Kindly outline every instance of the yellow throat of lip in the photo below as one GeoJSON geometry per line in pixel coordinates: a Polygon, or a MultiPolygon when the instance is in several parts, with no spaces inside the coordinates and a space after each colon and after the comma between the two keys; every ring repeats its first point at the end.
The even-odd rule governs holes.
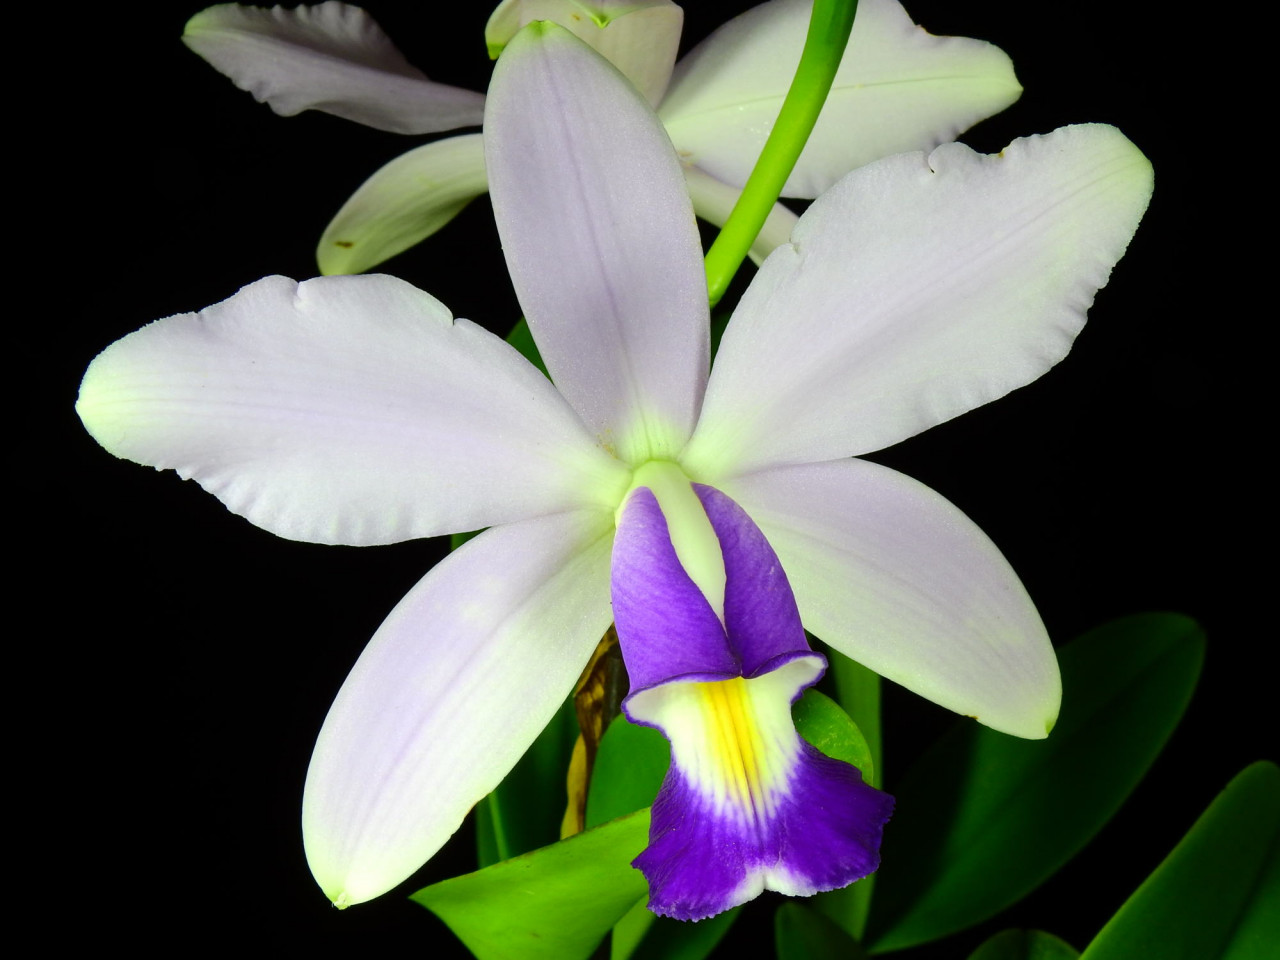
{"type": "Polygon", "coordinates": [[[783,704],[778,717],[757,696],[764,693],[766,701],[773,692],[759,688],[759,682],[739,677],[720,681],[705,681],[689,685],[703,741],[694,749],[700,760],[697,779],[716,796],[749,817],[760,819],[770,815],[778,790],[785,783],[793,752],[789,747],[794,737],[788,706],[783,704]],[[786,729],[777,729],[779,720],[786,729]]]}
{"type": "Polygon", "coordinates": [[[744,678],[734,678],[728,680],[698,683],[697,690],[709,740],[710,754],[716,758],[720,780],[726,785],[733,799],[744,807],[752,802],[752,797],[761,793],[764,786],[762,764],[765,759],[764,746],[748,700],[749,696],[744,678]]]}
{"type": "Polygon", "coordinates": [[[802,747],[792,719],[791,706],[799,690],[810,685],[822,674],[821,658],[809,654],[758,676],[746,678],[741,676],[712,681],[676,680],[632,694],[628,709],[631,720],[659,726],[671,741],[673,766],[719,814],[765,823],[790,791],[791,775],[802,747]]]}

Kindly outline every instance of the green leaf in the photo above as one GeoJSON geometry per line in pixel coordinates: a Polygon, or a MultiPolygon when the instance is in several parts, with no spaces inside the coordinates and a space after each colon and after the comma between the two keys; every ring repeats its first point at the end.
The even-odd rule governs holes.
{"type": "Polygon", "coordinates": [[[852,764],[862,772],[864,781],[869,781],[874,774],[871,749],[861,731],[845,711],[833,700],[815,689],[810,689],[793,705],[792,716],[797,730],[803,738],[827,756],[852,764]]]}
{"type": "Polygon", "coordinates": [[[775,914],[775,945],[778,960],[861,960],[865,955],[859,944],[834,922],[819,912],[792,901],[781,904],[775,914]]]}
{"type": "Polygon", "coordinates": [[[608,727],[597,751],[588,796],[585,821],[588,828],[650,806],[657,794],[669,765],[669,745],[664,736],[655,729],[633,724],[620,715],[608,727]]]}
{"type": "Polygon", "coordinates": [[[513,859],[506,860],[473,873],[439,882],[416,892],[411,898],[440,917],[479,960],[576,960],[588,958],[606,933],[648,891],[642,874],[629,865],[647,843],[649,817],[647,809],[513,859]]]}
{"type": "Polygon", "coordinates": [[[871,757],[868,767],[862,769],[864,782],[879,788],[881,777],[880,677],[872,671],[830,647],[825,647],[829,667],[829,674],[835,685],[837,702],[863,734],[871,757]]]}
{"type": "Polygon", "coordinates": [[[569,698],[496,790],[476,806],[477,842],[479,865],[484,867],[557,841],[567,801],[566,776],[573,745],[578,733],[572,698],[569,698]]]}
{"type": "Polygon", "coordinates": [[[1037,930],[1010,929],[1001,932],[988,939],[969,955],[968,960],[1076,960],[1081,954],[1064,941],[1051,934],[1037,930]]]}
{"type": "Polygon", "coordinates": [[[1194,688],[1203,658],[1204,634],[1192,620],[1176,614],[1151,614],[1122,619],[1094,629],[1060,651],[1064,696],[1060,718],[1050,738],[1042,741],[1019,740],[964,721],[933,746],[896,790],[896,813],[886,832],[869,940],[872,953],[900,949],[939,938],[988,918],[1034,889],[1072,856],[1110,819],[1145,773],[1181,717],[1194,688]]]}
{"type": "Polygon", "coordinates": [[[1280,768],[1271,762],[1258,762],[1246,768],[1229,783],[1166,859],[1133,894],[1086,949],[1081,960],[1127,960],[1146,956],[1166,960],[1263,960],[1275,957],[1280,949],[1280,768]]]}
{"type": "Polygon", "coordinates": [[[647,910],[647,896],[637,902],[619,921],[613,928],[610,940],[610,960],[630,960],[650,927],[657,917],[647,910]]]}

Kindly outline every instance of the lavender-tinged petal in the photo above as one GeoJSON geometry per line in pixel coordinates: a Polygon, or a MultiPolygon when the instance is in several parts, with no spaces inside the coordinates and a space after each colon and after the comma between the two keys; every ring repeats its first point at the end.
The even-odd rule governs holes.
{"type": "MultiPolygon", "coordinates": [[[[742,191],[714,177],[697,167],[686,165],[683,170],[696,215],[717,227],[724,227],[742,191]]],[[[777,247],[789,241],[793,229],[798,221],[798,216],[781,203],[775,203],[766,221],[747,254],[757,266],[777,247]]]]}
{"type": "Polygon", "coordinates": [[[1054,651],[1030,597],[999,550],[972,521],[940,495],[905,475],[867,461],[851,459],[763,471],[723,483],[724,491],[752,515],[785,566],[805,627],[836,649],[878,673],[935,702],[1008,734],[1029,738],[1044,738],[1056,719],[1062,692],[1054,651]]]}
{"type": "Polygon", "coordinates": [[[705,596],[680,563],[670,539],[667,522],[651,490],[639,488],[630,495],[617,526],[612,558],[611,587],[615,623],[633,692],[682,676],[722,677],[739,675],[741,666],[731,652],[721,623],[705,596]]]}
{"type": "Polygon", "coordinates": [[[534,337],[555,383],[598,438],[627,460],[673,459],[692,429],[704,389],[709,357],[708,303],[698,235],[684,179],[670,142],[648,104],[616,69],[565,29],[544,22],[524,28],[501,55],[491,84],[485,123],[486,162],[496,221],[513,283],[534,337]]]}
{"type": "Polygon", "coordinates": [[[1087,310],[1129,242],[1151,196],[1151,164],[1116,128],[1085,124],[1015,141],[998,156],[982,156],[955,142],[929,154],[903,154],[855,170],[814,202],[793,231],[792,242],[772,253],[744,293],[721,343],[696,433],[680,459],[692,476],[720,487],[719,479],[778,464],[823,461],[877,450],[1004,395],[1037,378],[1065,356],[1084,324],[1087,310]]]}
{"type": "Polygon", "coordinates": [[[468,134],[435,141],[407,152],[380,168],[357,189],[326,227],[317,247],[317,260],[322,274],[330,275],[362,273],[429,237],[460,213],[469,202],[487,191],[481,134],[468,134]]]}
{"type": "Polygon", "coordinates": [[[502,779],[567,696],[609,621],[608,570],[611,515],[578,511],[490,529],[454,552],[422,579],[387,617],[353,668],[329,712],[313,753],[303,799],[303,837],[310,866],[321,888],[341,907],[383,894],[419,867],[456,831],[469,809],[502,779]]]}
{"type": "Polygon", "coordinates": [[[186,45],[259,101],[268,103],[275,112],[286,117],[311,108],[393,133],[421,134],[479,125],[483,115],[484,96],[476,92],[433,82],[407,62],[369,15],[359,7],[333,1],[314,6],[260,8],[236,4],[220,4],[191,17],[182,36],[186,45]]]}
{"type": "Polygon", "coordinates": [[[742,675],[749,678],[777,665],[780,657],[810,653],[793,594],[782,566],[763,533],[742,508],[722,492],[702,484],[694,484],[694,490],[702,503],[720,544],[725,568],[724,617],[730,648],[741,665],[742,675]]]}
{"type": "Polygon", "coordinates": [[[627,471],[596,446],[551,384],[507,343],[466,320],[454,320],[440,301],[400,280],[385,276],[315,278],[300,284],[283,277],[265,278],[205,311],[158,320],[107,348],[88,368],[76,409],[93,438],[115,455],[193,478],[234,512],[281,537],[314,542],[368,545],[450,533],[596,504],[610,511],[626,489],[627,471]]]}
{"type": "Polygon", "coordinates": [[[801,689],[816,680],[822,668],[816,658],[792,661],[778,670],[755,679],[705,683],[673,683],[632,696],[626,706],[633,719],[659,727],[671,739],[673,763],[653,806],[649,846],[634,862],[649,882],[651,911],[684,920],[703,919],[751,899],[767,888],[789,895],[807,895],[844,886],[876,870],[882,829],[892,810],[892,798],[863,783],[857,768],[825,757],[797,736],[790,718],[790,705],[801,689]]]}

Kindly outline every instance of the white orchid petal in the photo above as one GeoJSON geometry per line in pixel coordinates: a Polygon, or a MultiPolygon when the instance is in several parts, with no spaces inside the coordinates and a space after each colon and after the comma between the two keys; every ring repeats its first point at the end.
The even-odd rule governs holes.
{"type": "Polygon", "coordinates": [[[481,124],[484,95],[433,81],[409,64],[364,9],[333,0],[314,6],[260,8],[231,3],[213,6],[190,18],[182,37],[187,46],[260,102],[267,102],[276,113],[288,117],[312,108],[386,131],[417,135],[481,124]]]}
{"type": "Polygon", "coordinates": [[[112,345],[89,366],[76,409],[95,440],[116,455],[195,479],[231,509],[257,525],[289,539],[359,545],[390,542],[470,529],[587,505],[597,498],[611,510],[628,483],[625,470],[596,447],[551,384],[505,342],[466,320],[455,320],[440,302],[400,280],[383,276],[321,278],[300,284],[282,277],[266,278],[198,314],[184,314],[155,322],[112,345]]]}
{"type": "MultiPolygon", "coordinates": [[[[933,36],[915,25],[897,0],[860,0],[848,46],[817,124],[781,195],[813,199],[848,171],[879,158],[906,151],[929,150],[1016,101],[1021,91],[1008,56],[990,43],[964,38],[933,36]]],[[[812,0],[774,0],[754,8],[722,26],[680,61],[659,112],[676,146],[696,164],[727,183],[744,185],[775,121],[799,63],[812,8],[812,0]]]]}
{"type": "Polygon", "coordinates": [[[620,73],[574,36],[553,24],[527,26],[509,45],[496,66],[486,116],[486,160],[496,221],[513,283],[535,339],[555,383],[597,436],[631,462],[676,456],[692,428],[705,384],[709,347],[707,291],[693,211],[679,163],[652,110],[620,73]]]}
{"type": "MultiPolygon", "coordinates": [[[[686,166],[684,170],[686,181],[696,215],[721,228],[727,221],[742,191],[719,180],[696,167],[686,166]]],[[[758,265],[776,248],[790,240],[791,232],[799,219],[797,215],[780,203],[775,203],[765,223],[749,251],[750,258],[758,265]]]]}
{"type": "Polygon", "coordinates": [[[683,10],[670,0],[504,0],[492,14],[486,26],[485,37],[491,56],[495,57],[521,28],[537,20],[552,21],[569,30],[614,64],[655,107],[665,92],[673,70],[683,24],[683,10]]]}
{"type": "Polygon", "coordinates": [[[612,536],[611,513],[578,511],[490,529],[443,560],[396,606],[365,649],[329,711],[309,767],[303,803],[303,830],[308,860],[319,885],[341,907],[381,895],[417,869],[456,831],[469,809],[500,782],[568,695],[610,620],[608,568],[612,536]]]}
{"type": "Polygon", "coordinates": [[[448,223],[472,200],[488,191],[481,134],[469,134],[443,139],[409,151],[379,169],[350,197],[327,227],[318,245],[317,258],[321,273],[328,275],[363,273],[423,240],[448,223]]]}
{"type": "Polygon", "coordinates": [[[912,154],[888,158],[854,172],[812,204],[793,232],[793,245],[781,247],[765,262],[738,306],[722,340],[696,435],[682,459],[704,481],[773,464],[833,459],[877,450],[1004,395],[1037,378],[1066,355],[1093,299],[1128,244],[1151,195],[1151,166],[1138,149],[1113,127],[1087,124],[1016,141],[998,156],[982,156],[959,144],[944,145],[928,156],[912,154]]]}
{"type": "Polygon", "coordinates": [[[1027,593],[1001,553],[973,522],[940,495],[909,477],[867,461],[849,459],[773,469],[727,481],[720,487],[747,511],[771,543],[791,584],[805,629],[870,669],[951,710],[974,717],[996,730],[1027,738],[1044,738],[1056,719],[1061,693],[1057,663],[1044,627],[1027,593]]]}

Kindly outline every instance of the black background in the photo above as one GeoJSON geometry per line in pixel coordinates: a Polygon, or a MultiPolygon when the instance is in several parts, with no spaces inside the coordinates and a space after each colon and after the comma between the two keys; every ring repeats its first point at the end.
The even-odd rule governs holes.
{"type": "MultiPolygon", "coordinates": [[[[214,304],[264,274],[314,275],[313,246],[328,219],[367,174],[421,140],[386,134],[316,113],[281,119],[237,89],[179,43],[184,20],[200,8],[167,1],[26,31],[70,72],[69,88],[42,77],[21,84],[15,124],[36,131],[12,200],[38,212],[17,218],[18,271],[9,288],[36,292],[9,320],[27,342],[16,354],[18,441],[11,456],[20,576],[14,598],[12,760],[25,812],[14,839],[35,853],[21,883],[29,917],[55,917],[46,934],[158,948],[262,946],[381,955],[403,947],[431,957],[463,953],[446,928],[401,894],[471,867],[471,824],[411,882],[383,899],[338,914],[313,885],[302,855],[297,811],[310,748],[333,694],[383,615],[444,552],[440,541],[361,549],[290,543],[256,529],[190,483],[110,457],[85,434],[71,409],[80,375],[97,351],[149,320],[214,304]]],[[[930,31],[986,38],[1010,52],[1026,92],[1016,105],[963,138],[977,149],[996,152],[1012,138],[1082,121],[1115,123],[1150,156],[1157,172],[1154,204],[1068,359],[1032,386],[873,457],[935,487],[982,525],[1018,569],[1057,643],[1115,616],[1156,608],[1186,611],[1210,631],[1202,688],[1165,754],[1114,822],[1061,874],[1013,911],[947,944],[901,957],[961,956],[993,931],[1012,925],[1045,927],[1082,947],[1234,773],[1275,748],[1263,721],[1259,631],[1242,609],[1252,592],[1247,565],[1219,533],[1240,533],[1242,504],[1223,499],[1232,454],[1222,452],[1216,343],[1230,336],[1210,217],[1221,197],[1209,188],[1216,117],[1188,109],[1184,35],[1141,3],[1110,4],[1105,15],[1047,18],[1038,3],[913,1],[907,8],[930,31]]],[[[464,315],[503,333],[517,314],[485,198],[435,238],[385,265],[464,315]]],[[[436,4],[370,1],[367,6],[412,62],[440,81],[483,90],[490,68],[481,39],[488,4],[452,14],[436,4]]],[[[952,717],[910,693],[886,690],[888,786],[952,717]]],[[[688,9],[685,48],[747,2],[688,9]]],[[[752,943],[772,935],[769,897],[748,912],[729,942],[752,943]]]]}

